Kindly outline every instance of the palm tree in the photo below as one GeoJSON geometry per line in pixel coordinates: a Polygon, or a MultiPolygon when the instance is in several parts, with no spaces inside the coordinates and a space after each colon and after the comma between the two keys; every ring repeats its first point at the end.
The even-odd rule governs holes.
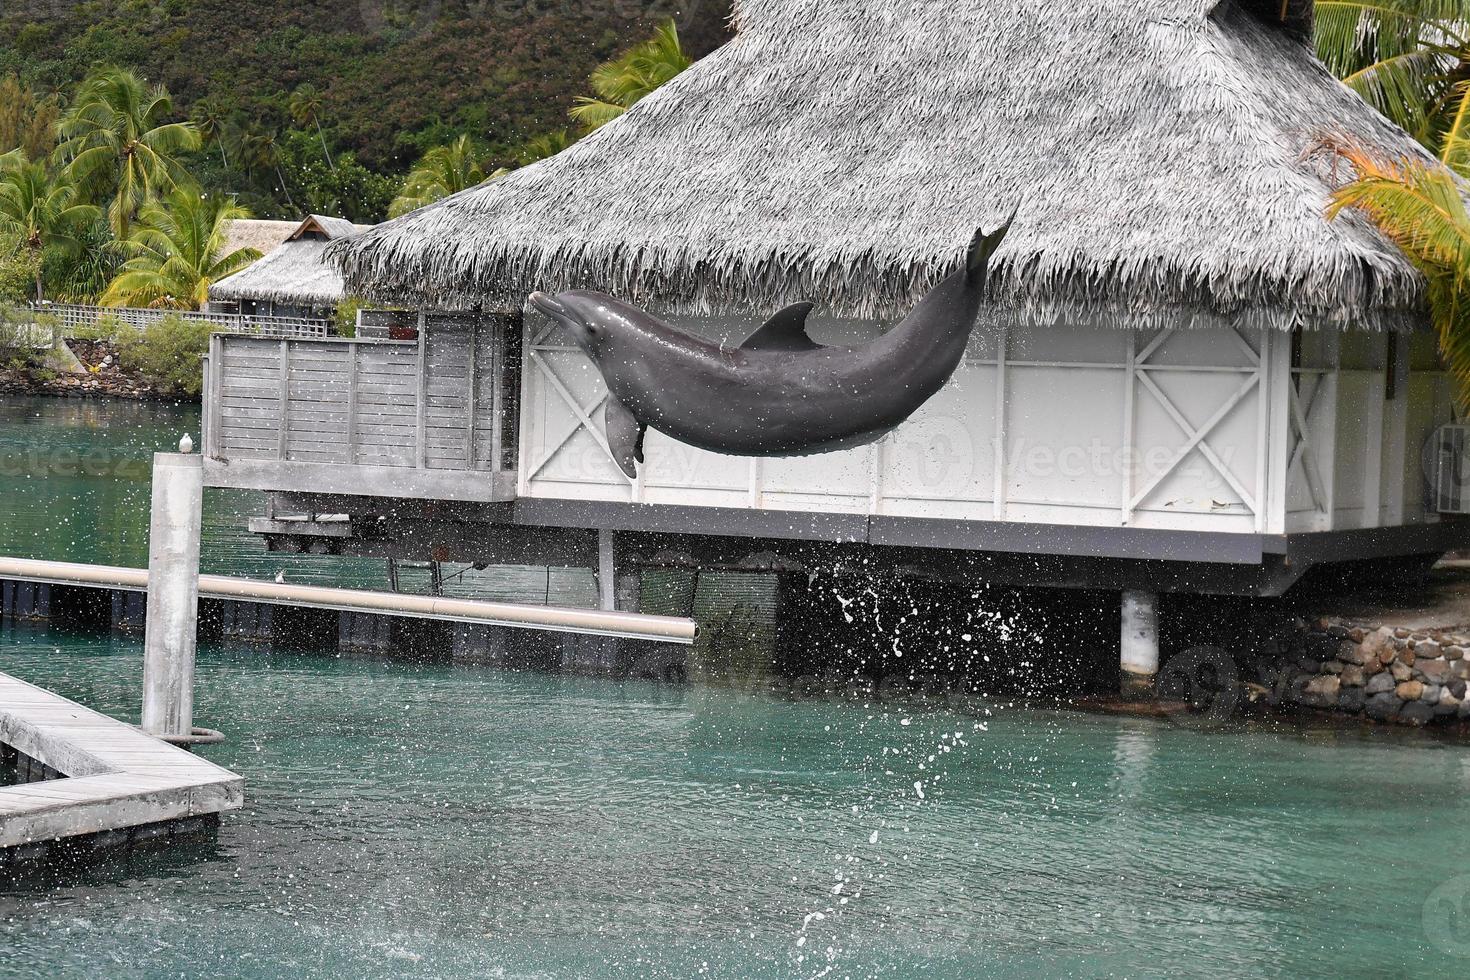
{"type": "Polygon", "coordinates": [[[229,222],[251,215],[231,199],[216,195],[201,195],[195,188],[178,188],[163,199],[146,204],[130,237],[116,244],[125,257],[121,272],[114,278],[101,298],[102,305],[197,310],[206,302],[210,284],[236,272],[260,257],[260,251],[245,247],[221,256],[229,222]]]}
{"type": "Polygon", "coordinates": [[[37,302],[44,300],[41,254],[49,248],[64,255],[74,255],[82,249],[78,235],[85,226],[99,219],[101,212],[96,206],[77,203],[77,189],[64,175],[49,170],[42,161],[15,164],[12,154],[6,154],[10,158],[0,179],[0,233],[12,236],[36,258],[35,286],[37,302]]]}
{"type": "Polygon", "coordinates": [[[323,106],[323,100],[318,90],[310,84],[303,84],[294,91],[290,101],[290,112],[295,122],[299,125],[313,124],[317,130],[325,158],[330,170],[336,171],[335,165],[331,158],[320,122],[320,113],[323,106]]]}
{"type": "Polygon", "coordinates": [[[491,179],[497,179],[508,171],[501,169],[487,175],[485,160],[468,136],[461,136],[451,144],[434,148],[426,152],[407,176],[398,195],[389,206],[389,218],[396,217],[491,179]]]}
{"type": "Polygon", "coordinates": [[[224,170],[229,171],[229,162],[226,150],[226,136],[229,125],[229,115],[221,104],[212,100],[205,100],[197,104],[193,116],[193,122],[200,135],[202,143],[213,143],[218,146],[224,170]]]}
{"type": "Polygon", "coordinates": [[[113,197],[108,207],[108,219],[118,239],[126,239],[133,217],[148,199],[172,190],[184,175],[176,154],[200,148],[200,134],[191,122],[166,122],[174,107],[168,91],[160,86],[151,89],[131,71],[106,67],[82,82],[76,100],[58,123],[63,142],[57,151],[68,164],[70,178],[80,186],[106,186],[113,197]]]}
{"type": "Polygon", "coordinates": [[[1315,35],[1318,54],[1325,64],[1375,108],[1415,136],[1443,165],[1386,160],[1362,147],[1339,140],[1324,140],[1324,147],[1352,166],[1355,178],[1335,192],[1328,216],[1334,217],[1350,207],[1364,212],[1400,247],[1426,278],[1432,320],[1438,334],[1440,352],[1457,383],[1457,396],[1462,408],[1470,408],[1470,251],[1470,218],[1456,187],[1456,175],[1470,178],[1470,0],[1318,0],[1315,6],[1315,35]]]}
{"type": "Polygon", "coordinates": [[[29,158],[39,158],[54,149],[56,123],[60,113],[59,99],[55,96],[44,97],[21,81],[18,76],[11,74],[0,79],[0,152],[18,147],[24,150],[29,158]]]}
{"type": "Polygon", "coordinates": [[[1326,65],[1373,106],[1447,161],[1466,157],[1470,113],[1470,0],[1319,0],[1315,5],[1315,38],[1318,55],[1326,65]]]}
{"type": "Polygon", "coordinates": [[[565,128],[539,135],[526,141],[516,148],[513,154],[516,163],[523,166],[554,155],[571,146],[576,140],[565,128]]]}
{"type": "Polygon", "coordinates": [[[249,170],[257,167],[268,170],[273,170],[278,181],[280,190],[286,197],[288,205],[294,212],[295,205],[284,174],[281,169],[282,149],[278,134],[274,129],[245,130],[239,137],[239,152],[249,170]]]}
{"type": "Polygon", "coordinates": [[[589,79],[596,96],[578,98],[569,113],[589,133],[623,114],[628,108],[687,68],[693,62],[682,49],[676,25],[671,18],[657,29],[653,38],[640,44],[624,54],[597,67],[589,79]]]}
{"type": "Polygon", "coordinates": [[[1332,219],[1349,207],[1364,212],[1404,252],[1426,278],[1432,322],[1437,332],[1441,354],[1457,383],[1457,398],[1462,408],[1470,407],[1470,291],[1470,217],[1456,177],[1447,167],[1416,162],[1386,160],[1355,144],[1338,142],[1327,147],[1351,164],[1357,177],[1334,193],[1328,216],[1332,219]]]}

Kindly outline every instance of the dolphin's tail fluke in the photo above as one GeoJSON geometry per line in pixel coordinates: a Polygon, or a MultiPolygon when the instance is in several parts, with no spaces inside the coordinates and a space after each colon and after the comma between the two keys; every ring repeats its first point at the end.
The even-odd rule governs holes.
{"type": "Polygon", "coordinates": [[[1015,210],[997,230],[988,233],[982,228],[977,231],[969,246],[966,259],[966,285],[982,284],[988,271],[991,258],[1007,234],[1016,215],[1015,210]]]}

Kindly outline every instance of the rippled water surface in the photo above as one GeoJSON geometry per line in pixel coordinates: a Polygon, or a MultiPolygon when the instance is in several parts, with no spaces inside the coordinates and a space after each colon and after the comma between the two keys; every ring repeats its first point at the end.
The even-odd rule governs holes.
{"type": "MultiPolygon", "coordinates": [[[[827,701],[781,701],[721,690],[207,647],[199,656],[197,717],[230,737],[203,753],[246,777],[248,808],[226,818],[216,842],[166,854],[141,855],[55,883],[0,886],[0,976],[451,977],[1036,977],[1465,976],[1470,937],[1464,846],[1470,826],[1470,751],[1415,734],[1236,728],[1198,731],[1175,724],[999,707],[974,715],[827,701]]],[[[17,474],[12,466],[0,474],[7,504],[0,542],[10,552],[141,564],[146,477],[17,474]]],[[[0,629],[0,668],[129,721],[138,715],[142,655],[136,640],[9,626],[0,629]]],[[[0,425],[0,459],[36,442],[129,445],[142,458],[189,415],[102,405],[94,423],[8,417],[0,425]]],[[[208,550],[230,570],[270,561],[224,520],[247,502],[212,499],[208,550]]]]}
{"type": "MultiPolygon", "coordinates": [[[[199,660],[199,717],[231,737],[205,754],[246,776],[249,808],[226,819],[215,847],[141,858],[52,887],[4,891],[0,973],[16,976],[652,976],[1343,976],[1463,975],[1464,964],[1432,946],[1420,921],[1432,889],[1456,875],[1469,817],[1467,753],[1422,739],[1193,731],[1162,723],[1008,709],[985,718],[746,697],[720,690],[206,649],[199,660]]],[[[0,646],[0,668],[127,719],[137,717],[141,654],[135,642],[9,631],[0,646]]]]}
{"type": "MultiPolygon", "coordinates": [[[[173,451],[183,433],[199,442],[199,406],[74,399],[0,397],[0,555],[140,567],[146,565],[151,457],[155,451],[173,451]]],[[[384,561],[372,559],[267,554],[246,528],[246,518],[263,513],[263,495],[248,492],[209,490],[205,497],[201,567],[207,572],[269,579],[283,570],[292,582],[384,589],[389,585],[384,561]]],[[[595,587],[589,571],[569,569],[492,568],[483,572],[455,565],[447,570],[445,594],[574,605],[595,605],[595,587]]],[[[405,591],[428,591],[429,577],[425,567],[404,563],[398,585],[405,591]]]]}

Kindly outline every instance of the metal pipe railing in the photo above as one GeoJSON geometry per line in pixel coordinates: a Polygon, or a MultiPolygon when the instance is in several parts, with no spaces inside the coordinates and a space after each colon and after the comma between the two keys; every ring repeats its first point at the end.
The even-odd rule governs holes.
{"type": "MultiPolygon", "coordinates": [[[[597,635],[691,645],[698,634],[696,623],[688,618],[566,607],[544,606],[280,583],[216,575],[199,575],[199,596],[274,604],[371,613],[597,635]]],[[[148,575],[146,569],[0,557],[0,579],[16,579],[45,583],[147,591],[148,575]]]]}

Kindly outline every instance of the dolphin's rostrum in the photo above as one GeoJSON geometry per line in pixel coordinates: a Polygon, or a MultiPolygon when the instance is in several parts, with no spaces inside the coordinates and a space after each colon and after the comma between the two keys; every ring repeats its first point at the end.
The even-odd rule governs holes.
{"type": "Polygon", "coordinates": [[[529,296],[533,306],[556,321],[595,362],[610,389],[603,416],[608,447],[624,473],[635,478],[645,431],[650,426],[686,444],[719,453],[750,456],[792,456],[834,451],[870,443],[890,432],[942,388],[962,360],[984,293],[990,258],[1009,229],[1010,221],[994,232],[975,234],[963,267],[933,288],[900,323],[872,342],[856,347],[822,346],[809,339],[804,326],[812,303],[787,306],[734,349],[691,334],[605,293],[583,290],[529,296]]]}

